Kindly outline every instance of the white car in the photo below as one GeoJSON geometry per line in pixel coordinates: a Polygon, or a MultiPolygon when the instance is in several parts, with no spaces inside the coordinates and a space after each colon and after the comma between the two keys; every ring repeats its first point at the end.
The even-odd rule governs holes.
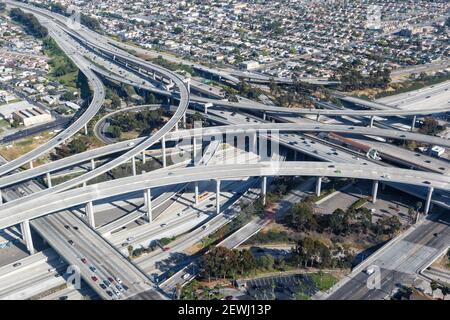
{"type": "Polygon", "coordinates": [[[128,147],[132,147],[136,144],[133,142],[131,142],[127,144],[128,147]]]}
{"type": "Polygon", "coordinates": [[[374,267],[368,267],[365,271],[366,274],[368,275],[372,275],[375,271],[374,267]]]}
{"type": "Polygon", "coordinates": [[[122,280],[121,279],[117,277],[116,280],[119,284],[122,284],[122,280]]]}
{"type": "Polygon", "coordinates": [[[183,275],[182,278],[184,280],[186,280],[191,276],[187,273],[183,275]]]}

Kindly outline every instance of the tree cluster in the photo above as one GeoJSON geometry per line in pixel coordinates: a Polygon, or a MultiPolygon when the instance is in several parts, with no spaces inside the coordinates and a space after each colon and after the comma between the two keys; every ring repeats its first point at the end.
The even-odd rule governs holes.
{"type": "Polygon", "coordinates": [[[435,135],[440,131],[443,129],[439,126],[438,120],[428,117],[426,118],[425,118],[419,129],[419,132],[423,134],[430,135],[435,135]]]}
{"type": "Polygon", "coordinates": [[[390,70],[386,68],[377,67],[376,69],[370,71],[368,75],[364,76],[361,72],[356,66],[349,64],[345,64],[339,68],[338,72],[341,83],[341,88],[346,91],[357,90],[369,88],[386,88],[390,81],[390,70]]]}
{"type": "Polygon", "coordinates": [[[43,40],[43,44],[44,50],[48,52],[48,53],[52,58],[50,64],[53,68],[52,72],[54,76],[59,77],[67,74],[76,71],[77,69],[76,65],[69,59],[52,38],[47,37],[43,40]]]}
{"type": "Polygon", "coordinates": [[[237,275],[243,275],[254,270],[257,267],[256,260],[249,250],[232,250],[222,247],[214,247],[202,257],[200,263],[202,270],[202,275],[206,278],[233,278],[237,275]]]}
{"type": "Polygon", "coordinates": [[[15,21],[22,24],[25,28],[26,32],[38,38],[44,38],[48,36],[48,29],[42,26],[33,14],[26,13],[20,9],[16,8],[12,8],[10,12],[10,17],[15,21]]]}
{"type": "Polygon", "coordinates": [[[117,115],[111,120],[111,124],[110,131],[114,138],[119,138],[122,132],[129,132],[133,130],[137,130],[142,132],[144,134],[150,133],[152,129],[159,126],[162,122],[162,118],[163,112],[161,109],[154,110],[144,111],[137,113],[125,113],[117,115]]]}
{"type": "Polygon", "coordinates": [[[59,157],[62,158],[68,157],[68,156],[81,153],[86,151],[89,147],[90,145],[89,138],[85,136],[82,136],[75,138],[69,143],[67,145],[63,145],[57,148],[56,147],[56,152],[59,157]]]}
{"type": "Polygon", "coordinates": [[[336,235],[345,236],[352,234],[358,234],[372,232],[377,235],[385,235],[392,236],[400,230],[401,226],[399,219],[395,216],[382,218],[375,223],[372,222],[372,213],[366,208],[351,208],[346,211],[339,208],[335,210],[332,214],[326,215],[320,215],[314,214],[313,204],[309,202],[303,202],[295,205],[285,218],[285,223],[297,231],[306,232],[330,232],[336,235]]]}

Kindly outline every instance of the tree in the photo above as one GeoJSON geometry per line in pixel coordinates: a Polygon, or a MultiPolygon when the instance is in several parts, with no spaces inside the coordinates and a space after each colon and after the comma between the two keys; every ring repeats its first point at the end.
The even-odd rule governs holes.
{"type": "Polygon", "coordinates": [[[258,267],[259,268],[269,270],[267,269],[272,269],[274,264],[274,259],[271,255],[265,254],[256,259],[256,264],[258,267]]]}
{"type": "Polygon", "coordinates": [[[430,284],[431,290],[432,290],[432,294],[434,295],[434,291],[438,289],[439,288],[439,284],[436,281],[432,280],[430,284]]]}
{"type": "Polygon", "coordinates": [[[450,295],[450,287],[449,287],[445,285],[441,287],[441,291],[444,296],[444,300],[445,298],[449,293],[450,295]]]}
{"type": "Polygon", "coordinates": [[[112,137],[116,139],[120,138],[122,133],[120,127],[114,125],[110,127],[110,133],[112,137]]]}
{"type": "Polygon", "coordinates": [[[256,267],[256,261],[254,257],[249,250],[243,249],[245,250],[240,251],[239,254],[239,265],[241,269],[240,271],[241,275],[247,272],[253,271],[256,267]]]}
{"type": "Polygon", "coordinates": [[[416,203],[416,211],[419,212],[423,205],[423,203],[419,201],[416,203]]]}
{"type": "Polygon", "coordinates": [[[116,92],[113,92],[112,95],[111,100],[111,104],[113,108],[119,108],[121,105],[121,100],[119,96],[118,96],[116,92]]]}
{"type": "Polygon", "coordinates": [[[75,99],[75,97],[74,93],[70,91],[66,91],[61,97],[63,100],[67,101],[71,101],[75,99]]]}
{"type": "Polygon", "coordinates": [[[423,123],[420,127],[419,132],[423,134],[431,135],[435,135],[439,130],[439,125],[438,121],[432,118],[428,117],[423,121],[423,123]]]}
{"type": "Polygon", "coordinates": [[[178,35],[179,34],[183,33],[183,28],[179,26],[176,26],[174,29],[174,33],[178,35]]]}
{"type": "Polygon", "coordinates": [[[130,258],[133,256],[133,252],[134,250],[132,245],[130,245],[126,248],[128,249],[128,253],[130,258]]]}
{"type": "Polygon", "coordinates": [[[312,231],[316,230],[317,226],[317,222],[314,216],[312,204],[309,202],[303,202],[298,204],[297,204],[292,208],[288,219],[290,219],[290,223],[296,230],[301,231],[312,231]]]}

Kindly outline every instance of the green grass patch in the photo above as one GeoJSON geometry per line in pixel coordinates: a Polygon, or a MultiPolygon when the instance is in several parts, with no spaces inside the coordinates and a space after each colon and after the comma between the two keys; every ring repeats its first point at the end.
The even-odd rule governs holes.
{"type": "Polygon", "coordinates": [[[362,198],[360,199],[359,199],[352,204],[349,209],[358,209],[364,205],[368,202],[368,199],[366,198],[362,198]]]}
{"type": "Polygon", "coordinates": [[[315,284],[321,291],[325,291],[329,289],[334,285],[337,283],[338,279],[328,273],[318,272],[317,273],[313,273],[308,275],[313,281],[315,284]]]}

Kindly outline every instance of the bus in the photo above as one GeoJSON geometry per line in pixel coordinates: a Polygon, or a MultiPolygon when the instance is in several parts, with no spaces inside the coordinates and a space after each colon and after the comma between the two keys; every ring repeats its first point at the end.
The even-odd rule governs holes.
{"type": "Polygon", "coordinates": [[[198,201],[201,201],[205,199],[209,194],[210,193],[206,191],[202,193],[198,196],[198,201]]]}

